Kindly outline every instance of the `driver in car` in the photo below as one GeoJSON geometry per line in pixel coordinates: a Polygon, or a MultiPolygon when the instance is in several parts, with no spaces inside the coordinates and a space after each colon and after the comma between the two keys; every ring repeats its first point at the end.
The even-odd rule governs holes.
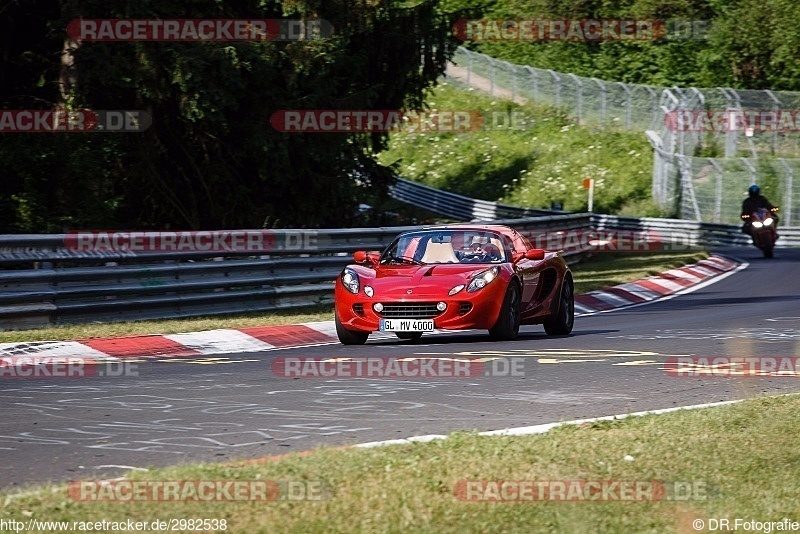
{"type": "Polygon", "coordinates": [[[486,260],[495,261],[500,259],[499,251],[496,246],[490,243],[487,237],[474,236],[469,246],[468,250],[462,252],[460,256],[461,261],[465,261],[465,262],[486,260]]]}

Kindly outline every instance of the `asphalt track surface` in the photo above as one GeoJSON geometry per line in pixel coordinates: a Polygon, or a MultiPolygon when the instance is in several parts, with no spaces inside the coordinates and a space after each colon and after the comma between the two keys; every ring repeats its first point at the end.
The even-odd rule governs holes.
{"type": "Polygon", "coordinates": [[[232,461],[307,450],[320,446],[337,446],[462,430],[489,430],[752,397],[800,390],[800,377],[704,378],[668,376],[664,366],[669,356],[800,356],[800,249],[778,249],[774,260],[762,260],[754,247],[718,251],[749,263],[749,267],[713,284],[666,301],[578,318],[572,336],[547,337],[540,326],[524,327],[516,342],[491,342],[486,332],[451,333],[426,337],[417,345],[397,340],[371,341],[355,348],[334,344],[235,355],[143,363],[138,365],[139,377],[60,379],[0,379],[3,415],[0,424],[0,488],[9,489],[49,480],[68,481],[118,476],[127,467],[163,466],[191,461],[232,461]],[[485,364],[491,377],[408,379],[280,378],[271,371],[272,361],[283,356],[343,358],[357,356],[434,357],[519,357],[516,376],[501,376],[505,359],[489,360],[485,364]]]}

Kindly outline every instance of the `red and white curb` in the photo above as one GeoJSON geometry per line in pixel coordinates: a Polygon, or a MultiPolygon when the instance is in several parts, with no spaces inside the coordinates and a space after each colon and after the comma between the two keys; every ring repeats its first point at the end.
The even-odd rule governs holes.
{"type": "Polygon", "coordinates": [[[583,316],[615,310],[624,307],[636,306],[664,300],[702,288],[710,283],[719,281],[750,265],[745,262],[740,262],[721,256],[713,255],[708,258],[693,264],[670,270],[641,280],[575,296],[575,308],[576,316],[583,316]]]}
{"type": "MultiPolygon", "coordinates": [[[[163,335],[142,335],[112,338],[96,338],[77,341],[49,341],[18,343],[0,343],[0,358],[39,357],[70,357],[98,361],[113,361],[131,359],[155,359],[258,352],[294,347],[338,343],[333,320],[289,325],[248,327],[236,329],[224,329],[163,335]]],[[[660,275],[575,297],[576,316],[605,312],[623,307],[635,306],[663,300],[698,289],[745,268],[747,264],[719,256],[713,256],[694,264],[665,272],[660,275]]],[[[394,339],[393,334],[376,332],[371,337],[375,339],[394,339]]]]}

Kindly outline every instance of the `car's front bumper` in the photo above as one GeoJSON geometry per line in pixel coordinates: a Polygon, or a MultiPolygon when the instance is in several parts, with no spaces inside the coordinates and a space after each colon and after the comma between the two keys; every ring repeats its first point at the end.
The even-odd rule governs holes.
{"type": "Polygon", "coordinates": [[[338,283],[336,289],[336,312],[341,322],[347,329],[370,332],[379,331],[380,318],[402,318],[400,317],[387,317],[372,308],[377,301],[384,305],[397,304],[413,304],[446,302],[446,310],[433,317],[421,316],[417,317],[409,316],[402,319],[433,319],[435,328],[452,330],[475,329],[489,329],[494,325],[500,312],[505,294],[507,283],[499,279],[474,293],[468,293],[465,289],[451,296],[441,294],[441,290],[434,292],[420,292],[408,297],[369,298],[361,292],[357,295],[350,293],[338,283]]]}

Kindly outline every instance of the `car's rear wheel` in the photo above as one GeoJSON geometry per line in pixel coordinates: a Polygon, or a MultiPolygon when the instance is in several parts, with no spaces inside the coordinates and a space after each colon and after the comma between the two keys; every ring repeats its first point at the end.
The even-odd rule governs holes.
{"type": "Polygon", "coordinates": [[[560,295],[558,302],[558,306],[553,315],[543,323],[545,330],[548,335],[566,335],[572,332],[574,322],[574,286],[571,277],[566,276],[561,286],[560,295]]]}
{"type": "Polygon", "coordinates": [[[357,331],[347,330],[341,322],[337,314],[335,312],[335,324],[337,336],[340,342],[345,345],[358,345],[365,344],[370,333],[357,331]]]}
{"type": "Polygon", "coordinates": [[[512,282],[508,286],[500,312],[497,321],[489,331],[492,338],[498,340],[513,340],[518,337],[520,322],[520,292],[517,284],[512,282]]]}
{"type": "Polygon", "coordinates": [[[413,342],[416,342],[420,340],[422,336],[422,332],[395,332],[397,337],[402,340],[409,340],[413,342]]]}

